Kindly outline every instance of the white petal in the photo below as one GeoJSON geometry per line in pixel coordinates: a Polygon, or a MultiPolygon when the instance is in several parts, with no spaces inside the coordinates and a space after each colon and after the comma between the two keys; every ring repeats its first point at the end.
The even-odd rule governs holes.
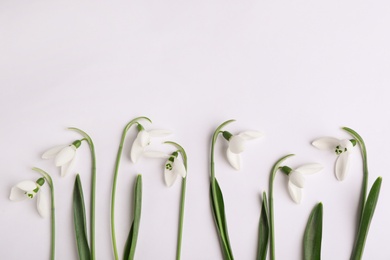
{"type": "Polygon", "coordinates": [[[292,171],[289,175],[289,181],[293,184],[299,188],[303,188],[305,184],[305,179],[301,173],[297,171],[292,171]]]}
{"type": "Polygon", "coordinates": [[[148,133],[149,133],[151,137],[165,137],[171,135],[172,133],[171,131],[162,129],[156,129],[152,130],[149,130],[148,133]]]}
{"type": "Polygon", "coordinates": [[[182,161],[177,158],[176,157],[174,163],[173,167],[173,171],[174,171],[176,175],[179,175],[183,177],[184,178],[185,178],[187,173],[184,165],[182,161]]]}
{"type": "Polygon", "coordinates": [[[21,201],[27,199],[27,197],[25,193],[27,191],[24,191],[19,188],[15,186],[11,189],[9,200],[10,199],[12,201],[21,201]]]}
{"type": "Polygon", "coordinates": [[[175,181],[177,177],[178,176],[176,172],[172,170],[165,169],[164,173],[164,177],[166,185],[169,187],[171,187],[175,181]]]}
{"type": "Polygon", "coordinates": [[[294,170],[297,171],[303,174],[313,174],[322,170],[323,168],[324,167],[320,164],[314,163],[310,164],[306,164],[299,167],[294,170]]]}
{"type": "Polygon", "coordinates": [[[245,139],[246,140],[251,140],[259,138],[263,136],[263,133],[262,133],[258,131],[244,131],[239,134],[239,136],[245,139]]]}
{"type": "Polygon", "coordinates": [[[141,147],[145,147],[150,144],[150,135],[147,131],[143,130],[141,130],[137,135],[135,142],[136,143],[138,143],[141,147]]]}
{"type": "Polygon", "coordinates": [[[42,159],[48,159],[52,158],[56,155],[64,148],[68,146],[69,145],[59,145],[61,146],[57,146],[52,148],[48,150],[42,154],[42,159]]]}
{"type": "Polygon", "coordinates": [[[352,152],[354,146],[353,146],[352,142],[348,139],[344,139],[340,141],[340,146],[344,148],[346,148],[348,153],[352,152]]]}
{"type": "Polygon", "coordinates": [[[319,149],[324,150],[334,150],[336,146],[340,144],[340,140],[336,138],[330,137],[324,137],[317,139],[312,142],[312,145],[319,149]]]}
{"type": "Polygon", "coordinates": [[[49,202],[48,195],[44,190],[40,189],[37,195],[37,209],[40,215],[44,218],[48,216],[49,214],[49,202]]]}
{"type": "Polygon", "coordinates": [[[302,189],[301,189],[293,184],[294,183],[288,182],[288,190],[291,197],[295,203],[300,204],[300,203],[302,199],[302,189]]]}
{"type": "Polygon", "coordinates": [[[71,161],[74,157],[76,153],[76,148],[73,144],[62,149],[57,155],[55,159],[55,165],[57,166],[61,166],[71,161]]]}
{"type": "Polygon", "coordinates": [[[341,153],[338,157],[337,162],[336,160],[335,170],[336,178],[340,181],[344,180],[346,176],[349,166],[349,153],[341,153]]]}
{"type": "Polygon", "coordinates": [[[76,158],[75,156],[70,162],[61,166],[61,177],[63,177],[70,173],[73,169],[75,164],[76,158]]]}
{"type": "Polygon", "coordinates": [[[131,156],[131,161],[135,164],[143,153],[144,149],[137,141],[138,140],[135,140],[132,146],[131,151],[130,158],[131,156]]]}
{"type": "Polygon", "coordinates": [[[15,186],[20,189],[26,192],[28,192],[32,191],[37,188],[37,184],[34,181],[28,180],[20,182],[16,185],[15,186]]]}
{"type": "Polygon", "coordinates": [[[239,153],[243,152],[245,145],[244,147],[245,141],[245,139],[240,136],[236,135],[235,135],[231,137],[229,141],[229,150],[233,153],[239,154],[239,153]]]}
{"type": "Polygon", "coordinates": [[[153,158],[163,158],[165,159],[170,157],[170,155],[166,153],[158,151],[144,151],[143,155],[146,157],[153,158]]]}
{"type": "Polygon", "coordinates": [[[241,162],[240,154],[233,153],[229,150],[231,149],[227,149],[227,158],[232,167],[236,169],[237,170],[241,169],[240,168],[241,162]]]}

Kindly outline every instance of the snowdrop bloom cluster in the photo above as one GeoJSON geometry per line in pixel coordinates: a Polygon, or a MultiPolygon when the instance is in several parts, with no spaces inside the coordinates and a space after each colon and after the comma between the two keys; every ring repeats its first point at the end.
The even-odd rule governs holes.
{"type": "Polygon", "coordinates": [[[61,167],[61,176],[63,177],[73,170],[71,169],[73,169],[75,162],[77,149],[79,148],[81,144],[81,140],[76,140],[70,145],[62,145],[54,147],[50,149],[43,153],[42,158],[45,159],[49,159],[54,158],[55,162],[56,167],[61,167]]]}
{"type": "Polygon", "coordinates": [[[140,157],[144,154],[145,150],[146,147],[150,145],[152,136],[153,137],[163,137],[167,136],[171,134],[171,132],[167,130],[163,130],[159,129],[146,131],[142,125],[138,123],[138,133],[136,139],[135,139],[131,148],[130,158],[133,163],[136,163],[140,157]]]}
{"type": "Polygon", "coordinates": [[[41,187],[45,182],[45,178],[40,178],[35,182],[30,180],[26,180],[19,183],[12,187],[9,197],[11,201],[20,201],[28,199],[33,199],[36,195],[37,199],[37,209],[39,213],[42,217],[46,217],[48,215],[49,211],[48,199],[45,193],[42,192],[41,187]]]}
{"type": "Polygon", "coordinates": [[[245,131],[240,133],[236,135],[232,135],[231,133],[227,131],[223,131],[223,133],[222,133],[224,137],[228,142],[228,148],[226,153],[228,161],[234,169],[239,170],[241,166],[241,158],[240,154],[244,151],[246,141],[251,140],[253,140],[261,137],[264,135],[260,132],[256,131],[245,131]]]}
{"type": "Polygon", "coordinates": [[[313,174],[318,172],[324,168],[319,164],[314,163],[312,164],[307,164],[302,166],[295,169],[292,169],[286,166],[281,167],[282,172],[284,172],[289,177],[288,186],[288,190],[290,195],[294,202],[298,204],[301,202],[302,198],[303,189],[305,185],[305,175],[313,174]]]}
{"type": "Polygon", "coordinates": [[[312,141],[312,145],[321,150],[328,150],[334,152],[338,157],[336,161],[335,168],[335,172],[336,178],[340,181],[344,180],[348,171],[349,165],[349,157],[353,150],[353,148],[356,144],[356,140],[352,139],[351,140],[347,139],[343,139],[341,140],[336,138],[330,137],[323,137],[312,141]]]}

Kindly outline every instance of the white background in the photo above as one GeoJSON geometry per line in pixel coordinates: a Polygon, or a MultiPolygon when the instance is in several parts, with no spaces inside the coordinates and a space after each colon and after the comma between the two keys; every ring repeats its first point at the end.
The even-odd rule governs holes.
{"type": "MultiPolygon", "coordinates": [[[[165,128],[175,133],[168,138],[183,145],[188,153],[189,167],[182,254],[182,259],[221,259],[221,253],[209,203],[209,160],[210,138],[216,126],[232,117],[238,121],[226,128],[234,133],[248,129],[264,131],[265,137],[247,144],[241,172],[233,171],[224,158],[226,142],[219,140],[216,151],[216,173],[224,195],[231,244],[236,259],[255,259],[261,193],[268,190],[269,172],[274,162],[290,152],[297,155],[286,162],[292,167],[311,162],[321,163],[325,168],[322,172],[308,177],[302,205],[294,204],[287,191],[287,178],[281,174],[276,175],[275,193],[276,255],[278,259],[301,259],[302,236],[308,215],[315,204],[320,201],[324,203],[323,259],[348,259],[351,251],[356,223],[356,213],[362,177],[360,152],[357,148],[352,156],[351,171],[344,182],[337,182],[333,172],[335,157],[332,153],[317,150],[310,145],[311,141],[320,136],[350,137],[340,127],[349,126],[362,135],[368,147],[370,186],[377,176],[383,176],[382,190],[366,244],[364,259],[390,259],[388,245],[390,189],[388,177],[389,146],[390,20],[390,3],[386,1],[319,1],[197,0],[73,1],[1,0],[0,5],[0,118],[1,170],[0,181],[1,259],[47,259],[49,255],[50,221],[39,217],[35,209],[35,201],[10,202],[8,198],[11,187],[21,180],[39,178],[38,174],[29,169],[35,165],[51,173],[55,183],[57,228],[57,259],[77,259],[72,220],[71,201],[75,172],[62,179],[53,162],[41,160],[40,155],[47,149],[59,144],[65,144],[81,137],[65,128],[71,126],[81,128],[93,138],[97,151],[97,259],[112,259],[109,210],[114,163],[122,129],[132,118],[143,115],[152,118],[154,125],[145,124],[146,129],[165,128]]],[[[143,207],[136,259],[174,259],[175,253],[180,186],[178,182],[171,188],[165,187],[162,173],[163,161],[143,158],[134,166],[129,159],[130,145],[135,136],[135,129],[131,129],[126,140],[117,193],[117,243],[121,253],[129,229],[133,182],[137,173],[143,173],[143,207]]],[[[81,173],[87,206],[89,206],[90,156],[85,143],[78,151],[77,172],[81,173]]],[[[169,151],[170,147],[160,145],[161,139],[155,139],[154,148],[169,151]]]]}

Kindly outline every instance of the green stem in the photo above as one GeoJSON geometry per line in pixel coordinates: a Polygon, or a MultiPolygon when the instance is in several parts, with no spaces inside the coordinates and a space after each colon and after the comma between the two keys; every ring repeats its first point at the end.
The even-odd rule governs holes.
{"type": "MultiPolygon", "coordinates": [[[[213,200],[216,205],[214,205],[217,221],[217,223],[222,223],[222,219],[221,214],[219,210],[219,207],[216,192],[216,181],[215,174],[214,155],[215,145],[217,138],[220,133],[222,133],[222,128],[231,123],[235,121],[236,120],[228,120],[220,125],[215,131],[212,138],[211,149],[211,163],[210,161],[211,167],[210,169],[211,173],[211,191],[213,198],[213,200]]],[[[226,235],[224,231],[224,228],[222,226],[217,228],[221,231],[221,243],[222,241],[224,247],[228,249],[228,243],[225,238],[226,235]]],[[[228,258],[233,260],[233,256],[229,254],[231,253],[227,249],[228,258]]]]}
{"type": "Polygon", "coordinates": [[[111,201],[111,234],[113,251],[114,255],[114,259],[117,260],[119,259],[116,240],[115,225],[115,206],[116,192],[117,180],[120,162],[123,149],[123,147],[126,135],[131,126],[138,122],[137,121],[141,119],[144,119],[150,122],[152,121],[149,118],[145,117],[137,117],[129,122],[125,127],[122,133],[121,139],[117,154],[114,173],[112,188],[111,201]]]}
{"type": "Polygon", "coordinates": [[[359,217],[360,215],[358,227],[360,224],[363,214],[363,212],[366,200],[368,185],[368,174],[369,176],[368,169],[368,164],[366,147],[364,142],[361,136],[355,131],[347,127],[343,127],[342,129],[346,131],[350,134],[356,139],[359,144],[361,151],[362,158],[363,164],[363,177],[361,193],[360,199],[359,210],[359,217]]]}
{"type": "Polygon", "coordinates": [[[34,167],[34,168],[31,169],[43,175],[50,187],[51,195],[51,247],[50,251],[51,251],[50,255],[50,259],[53,260],[55,259],[55,204],[54,191],[54,187],[52,179],[50,175],[46,172],[39,168],[34,167]]]}
{"type": "MultiPolygon", "coordinates": [[[[186,185],[187,177],[186,177],[182,179],[181,194],[180,204],[179,217],[179,221],[178,234],[177,241],[176,260],[180,260],[181,256],[182,235],[183,231],[184,213],[185,205],[186,185]]],[[[187,166],[187,156],[185,151],[182,146],[174,142],[169,141],[165,142],[165,143],[174,145],[178,150],[180,153],[182,157],[185,168],[188,175],[187,166]]]]}
{"type": "Polygon", "coordinates": [[[95,220],[96,202],[95,197],[96,199],[96,157],[94,145],[92,140],[88,134],[81,130],[77,128],[72,127],[67,129],[75,131],[79,133],[84,137],[83,140],[87,141],[88,144],[90,149],[91,155],[92,166],[91,169],[91,186],[90,217],[90,230],[91,252],[91,260],[95,260],[95,220]]]}
{"type": "Polygon", "coordinates": [[[273,183],[275,176],[276,173],[280,167],[281,163],[289,157],[293,156],[293,154],[290,154],[283,157],[276,162],[273,167],[271,171],[269,182],[269,211],[270,231],[270,258],[271,260],[275,260],[275,244],[274,225],[274,215],[273,194],[273,183]]]}

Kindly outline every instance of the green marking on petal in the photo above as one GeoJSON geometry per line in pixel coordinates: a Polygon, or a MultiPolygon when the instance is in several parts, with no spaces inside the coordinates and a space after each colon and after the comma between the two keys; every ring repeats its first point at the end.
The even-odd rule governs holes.
{"type": "Polygon", "coordinates": [[[173,165],[171,163],[167,163],[165,167],[166,169],[171,171],[173,169],[173,165]]]}

